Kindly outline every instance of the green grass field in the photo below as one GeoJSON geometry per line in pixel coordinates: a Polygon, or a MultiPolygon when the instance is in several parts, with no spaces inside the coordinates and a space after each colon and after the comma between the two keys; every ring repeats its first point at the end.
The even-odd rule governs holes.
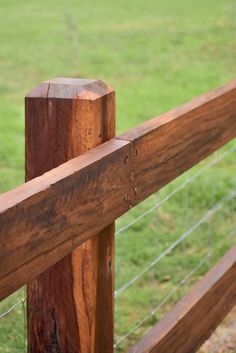
{"type": "MultiPolygon", "coordinates": [[[[60,76],[98,78],[110,84],[117,91],[117,133],[121,132],[234,78],[236,73],[235,57],[236,53],[236,6],[234,0],[188,0],[173,1],[121,0],[116,2],[106,0],[102,2],[73,0],[65,2],[0,0],[0,66],[1,70],[0,83],[0,193],[24,182],[24,95],[41,81],[60,76]]],[[[125,232],[117,236],[117,289],[145,267],[148,263],[177,239],[180,234],[200,218],[206,211],[235,187],[235,153],[230,155],[194,181],[193,185],[181,191],[162,207],[135,224],[125,232]]],[[[188,240],[163,259],[162,265],[155,266],[142,278],[118,297],[116,308],[117,334],[118,340],[157,305],[189,271],[206,255],[210,245],[209,233],[216,248],[214,255],[194,275],[190,282],[194,282],[229,246],[232,240],[227,238],[222,247],[222,238],[235,222],[235,202],[230,202],[206,224],[201,225],[188,240]]],[[[0,352],[23,352],[23,338],[24,334],[22,304],[13,312],[0,320],[0,352]]],[[[130,222],[178,186],[185,176],[169,186],[159,194],[152,197],[118,221],[118,227],[130,222]]],[[[152,315],[138,331],[130,336],[128,342],[123,342],[117,350],[121,351],[162,316],[183,293],[184,288],[180,288],[160,312],[152,315]]],[[[0,313],[24,296],[21,290],[0,304],[0,313]]]]}

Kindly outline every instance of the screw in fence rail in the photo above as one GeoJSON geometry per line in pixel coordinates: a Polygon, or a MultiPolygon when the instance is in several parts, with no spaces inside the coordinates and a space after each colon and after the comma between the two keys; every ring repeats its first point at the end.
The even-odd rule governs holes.
{"type": "MultiPolygon", "coordinates": [[[[28,284],[27,291],[28,353],[35,353],[53,352],[58,353],[109,353],[113,352],[113,297],[114,277],[113,273],[114,249],[114,223],[84,243],[69,255],[28,284]]],[[[59,165],[112,138],[115,133],[115,92],[100,81],[94,80],[72,79],[59,78],[54,80],[47,81],[31,91],[26,97],[26,180],[30,180],[59,165]]],[[[45,221],[50,222],[50,214],[45,221]]]]}

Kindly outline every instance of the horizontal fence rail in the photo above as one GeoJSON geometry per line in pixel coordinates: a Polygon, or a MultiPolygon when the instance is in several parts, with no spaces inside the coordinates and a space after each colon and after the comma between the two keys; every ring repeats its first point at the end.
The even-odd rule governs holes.
{"type": "MultiPolygon", "coordinates": [[[[116,305],[116,319],[115,352],[126,352],[128,347],[132,347],[132,343],[144,334],[170,310],[170,306],[176,299],[180,300],[188,287],[192,286],[199,276],[205,274],[208,268],[235,243],[236,227],[235,209],[236,203],[236,190],[235,177],[233,172],[235,161],[235,143],[233,141],[176,181],[151,197],[129,212],[117,222],[116,243],[116,289],[115,293],[116,305]],[[197,207],[201,204],[201,209],[197,207]]],[[[205,316],[209,315],[206,309],[205,316]]]]}
{"type": "Polygon", "coordinates": [[[125,162],[129,149],[128,143],[116,140],[104,144],[82,156],[72,160],[45,174],[26,183],[13,191],[0,196],[1,209],[0,218],[1,225],[0,234],[2,245],[0,264],[0,299],[2,299],[61,259],[75,248],[129,209],[129,205],[125,196],[129,194],[130,188],[128,166],[125,162]],[[116,184],[109,183],[114,175],[116,175],[116,184]],[[116,206],[111,208],[110,204],[116,206]]]}
{"type": "Polygon", "coordinates": [[[202,96],[167,113],[148,121],[118,137],[119,139],[132,141],[133,160],[132,164],[134,197],[133,206],[156,191],[212,153],[236,136],[236,80],[226,85],[202,96]]]}
{"type": "MultiPolygon", "coordinates": [[[[114,257],[114,221],[119,217],[236,137],[236,80],[179,107],[152,119],[115,138],[115,92],[99,80],[59,79],[44,82],[26,97],[26,179],[30,180],[15,189],[0,195],[0,240],[1,246],[0,269],[0,301],[27,283],[27,310],[29,353],[63,352],[88,353],[113,353],[114,257]]],[[[233,247],[168,314],[155,325],[128,353],[195,352],[236,303],[236,247],[233,247]]],[[[236,198],[236,190],[232,191],[216,204],[163,252],[162,256],[167,255],[191,233],[208,220],[228,202],[236,198]]],[[[137,281],[157,263],[159,256],[115,291],[114,298],[118,296],[137,281]]],[[[4,317],[22,303],[24,299],[0,316],[4,317]]],[[[124,231],[124,226],[117,233],[124,231]]]]}
{"type": "Polygon", "coordinates": [[[178,353],[195,352],[211,334],[230,310],[231,310],[236,303],[236,246],[234,246],[219,262],[216,266],[207,273],[200,281],[174,308],[166,317],[159,321],[148,334],[141,339],[139,343],[132,348],[128,353],[161,353],[166,352],[171,353],[180,352],[178,353]]]}
{"type": "Polygon", "coordinates": [[[139,202],[162,187],[236,136],[236,80],[218,89],[198,98],[168,113],[155,118],[131,130],[115,139],[111,140],[23,185],[0,196],[0,239],[2,246],[0,264],[0,299],[4,298],[33,278],[57,262],[86,240],[91,237],[139,202]],[[114,184],[109,183],[115,174],[114,184]]]}

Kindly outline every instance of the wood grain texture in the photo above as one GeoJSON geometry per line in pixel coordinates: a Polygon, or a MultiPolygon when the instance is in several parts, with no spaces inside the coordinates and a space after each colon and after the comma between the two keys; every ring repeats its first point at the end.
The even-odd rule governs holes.
{"type": "Polygon", "coordinates": [[[126,196],[130,191],[130,165],[126,158],[130,153],[130,147],[127,142],[112,140],[58,167],[53,170],[18,187],[14,190],[0,195],[0,242],[1,246],[0,267],[0,298],[2,299],[33,278],[57,262],[83,242],[94,235],[130,208],[126,196]],[[110,205],[116,205],[115,209],[110,205]]]}
{"type": "Polygon", "coordinates": [[[192,353],[196,351],[213,332],[219,324],[236,303],[236,246],[230,250],[212,270],[206,274],[203,278],[175,307],[172,311],[168,314],[145,336],[128,352],[131,353],[192,353]]]}
{"type": "Polygon", "coordinates": [[[133,184],[134,194],[133,205],[138,203],[196,164],[232,139],[236,136],[236,80],[226,85],[209,93],[205,94],[194,100],[167,113],[150,120],[139,126],[116,138],[131,141],[133,145],[133,184]]]}
{"type": "MultiPolygon", "coordinates": [[[[236,96],[235,81],[164,115],[148,122],[122,136],[102,145],[30,182],[0,196],[0,239],[1,243],[0,272],[0,299],[4,298],[25,283],[60,260],[82,242],[91,237],[154,191],[159,188],[223,144],[235,136],[236,130],[235,100],[236,96]],[[131,189],[137,193],[132,201],[131,189]],[[138,149],[132,147],[138,145],[138,149]]],[[[38,133],[34,138],[28,136],[27,144],[32,145],[32,156],[26,150],[29,172],[28,178],[37,176],[41,170],[46,171],[48,165],[56,166],[77,151],[83,152],[85,147],[81,139],[75,139],[72,146],[67,143],[68,134],[75,136],[83,134],[92,147],[91,130],[78,123],[78,116],[82,114],[88,117],[96,111],[103,111],[101,122],[92,122],[100,131],[97,139],[106,140],[113,125],[106,112],[114,112],[110,105],[113,100],[106,100],[99,104],[95,98],[102,94],[102,89],[107,90],[101,83],[96,83],[94,88],[90,81],[87,91],[74,85],[73,89],[68,87],[70,81],[66,81],[60,93],[57,107],[53,104],[58,88],[56,83],[45,83],[31,93],[25,109],[34,112],[34,120],[26,124],[35,123],[36,130],[54,137],[57,142],[53,143],[51,138],[34,150],[34,144],[39,145],[38,133]],[[71,95],[90,96],[86,106],[64,99],[68,91],[71,95]],[[64,128],[66,137],[59,139],[55,137],[59,135],[58,128],[61,123],[64,128]],[[68,110],[75,120],[74,127],[68,122],[68,110]],[[51,122],[50,130],[46,124],[53,116],[58,118],[58,122],[51,122]],[[39,154],[35,168],[31,167],[34,162],[33,154],[39,154]],[[51,98],[43,105],[41,100],[47,96],[51,98]],[[47,154],[46,143],[51,152],[47,154]],[[104,129],[103,124],[111,128],[104,129]],[[78,115],[71,114],[78,110],[78,115]],[[41,157],[44,153],[46,160],[41,157]],[[95,100],[95,107],[91,107],[95,100]],[[44,117],[48,114],[49,120],[44,117]],[[103,123],[106,116],[107,122],[103,123]]]]}
{"type": "MultiPolygon", "coordinates": [[[[114,324],[113,311],[114,251],[114,222],[84,243],[55,265],[28,284],[27,298],[28,316],[28,331],[29,353],[59,352],[67,353],[111,353],[113,349],[113,328],[114,324]]],[[[26,99],[26,177],[30,179],[112,138],[115,134],[115,93],[103,83],[99,81],[68,79],[59,78],[45,83],[29,94],[26,99]],[[42,93],[47,96],[42,98],[42,93]]],[[[103,182],[104,175],[96,180],[97,186],[93,193],[99,195],[99,184],[103,182]]],[[[98,209],[102,209],[101,198],[92,212],[96,214],[98,209]]],[[[93,220],[82,220],[81,215],[76,213],[81,219],[72,223],[89,223],[93,220]]],[[[106,182],[111,184],[113,189],[114,183],[114,172],[106,182]]],[[[88,192],[86,185],[83,181],[81,185],[87,195],[88,192]]],[[[109,210],[103,209],[105,218],[109,210]]],[[[104,191],[108,185],[103,184],[104,191]]],[[[73,232],[71,228],[71,237],[73,232]]]]}

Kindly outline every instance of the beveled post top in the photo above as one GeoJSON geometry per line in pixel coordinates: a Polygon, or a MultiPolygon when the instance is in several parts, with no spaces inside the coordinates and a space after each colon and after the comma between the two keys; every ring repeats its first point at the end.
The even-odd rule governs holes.
{"type": "Polygon", "coordinates": [[[67,78],[60,77],[54,79],[48,80],[43,82],[38,86],[32,89],[26,96],[26,98],[44,98],[73,99],[78,98],[91,100],[95,100],[113,91],[110,87],[106,85],[103,81],[94,79],[89,79],[67,78]]]}

